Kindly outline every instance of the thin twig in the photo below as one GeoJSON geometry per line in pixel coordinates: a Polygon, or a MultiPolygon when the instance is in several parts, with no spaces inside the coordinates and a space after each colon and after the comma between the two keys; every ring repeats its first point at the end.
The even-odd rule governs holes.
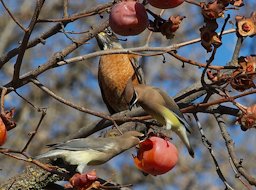
{"type": "Polygon", "coordinates": [[[183,0],[186,2],[190,4],[191,4],[201,7],[200,3],[197,2],[192,0],[183,0]]]}
{"type": "MultiPolygon", "coordinates": [[[[47,70],[54,68],[54,67],[58,61],[62,60],[69,54],[89,40],[94,37],[94,35],[108,26],[108,20],[106,20],[102,22],[102,23],[91,29],[90,29],[88,33],[84,35],[79,38],[76,44],[74,43],[71,44],[59,52],[54,53],[45,64],[41,65],[36,69],[29,72],[21,76],[17,83],[15,83],[12,81],[5,85],[4,86],[8,88],[10,87],[14,87],[16,89],[27,84],[30,80],[30,78],[32,78],[36,77],[47,70]]],[[[10,92],[9,90],[8,93],[10,92]]]]}
{"type": "Polygon", "coordinates": [[[205,83],[205,78],[206,72],[210,65],[214,59],[217,49],[217,47],[214,47],[213,51],[210,58],[206,61],[207,63],[201,75],[201,83],[203,87],[207,90],[211,89],[210,88],[209,84],[208,86],[206,82],[205,83]]]}
{"type": "Polygon", "coordinates": [[[225,30],[225,28],[227,24],[229,19],[230,19],[230,14],[228,14],[227,18],[225,20],[220,33],[219,35],[220,41],[222,38],[223,33],[225,30]]]}
{"type": "Polygon", "coordinates": [[[67,174],[62,172],[61,172],[48,166],[48,165],[41,162],[37,160],[32,159],[32,158],[23,152],[10,150],[11,149],[0,149],[0,153],[15,159],[29,163],[32,163],[41,168],[49,172],[60,175],[64,176],[67,174]],[[24,157],[17,156],[13,154],[18,154],[22,156],[24,157]]]}
{"type": "Polygon", "coordinates": [[[23,39],[19,48],[20,50],[14,66],[14,70],[12,82],[17,83],[20,77],[20,71],[22,63],[22,62],[25,52],[26,51],[28,42],[37,20],[39,16],[40,12],[45,0],[38,0],[36,6],[35,10],[29,25],[28,29],[25,30],[25,33],[23,39]]]}
{"type": "Polygon", "coordinates": [[[26,30],[22,25],[21,23],[20,25],[20,23],[11,12],[5,4],[3,0],[0,0],[5,9],[16,24],[25,32],[26,32],[26,30]]]}
{"type": "MultiPolygon", "coordinates": [[[[206,90],[209,89],[210,86],[206,84],[205,80],[205,76],[206,72],[210,65],[213,61],[215,57],[215,55],[217,51],[218,47],[214,46],[214,48],[210,58],[208,58],[210,59],[205,62],[207,62],[206,66],[203,71],[201,77],[201,81],[202,85],[206,90]]],[[[230,19],[230,15],[228,14],[227,18],[225,20],[220,33],[219,36],[220,40],[221,39],[223,34],[224,34],[224,31],[229,19],[230,19]]],[[[212,90],[214,90],[213,88],[212,90]]]]}
{"type": "MultiPolygon", "coordinates": [[[[122,53],[131,53],[129,49],[119,50],[104,51],[100,51],[81,56],[76,57],[57,62],[59,60],[58,57],[60,56],[64,57],[76,49],[94,36],[92,35],[102,30],[102,28],[107,27],[108,23],[109,22],[105,21],[99,25],[101,27],[95,27],[79,40],[79,44],[78,46],[73,44],[67,47],[62,51],[58,53],[56,53],[50,58],[48,62],[42,65],[36,69],[28,72],[21,76],[18,84],[15,84],[15,89],[16,89],[25,85],[28,83],[31,77],[36,77],[41,74],[50,69],[67,64],[84,60],[90,58],[98,56],[107,54],[122,53]]],[[[159,51],[163,50],[168,52],[174,49],[175,49],[175,45],[173,46],[162,47],[154,48],[153,47],[146,49],[148,48],[143,47],[135,48],[129,48],[132,50],[148,51],[150,50],[159,51]]],[[[186,42],[178,44],[181,47],[185,46],[192,43],[196,43],[200,41],[200,38],[199,38],[186,42]]],[[[9,84],[3,85],[8,88],[9,88],[14,86],[12,82],[7,83],[9,84]]],[[[225,34],[232,33],[236,31],[232,29],[222,33],[225,34]]],[[[8,93],[12,91],[10,90],[9,89],[8,93]]]]}
{"type": "Polygon", "coordinates": [[[256,89],[253,90],[244,92],[244,93],[234,96],[233,96],[229,98],[222,98],[211,102],[205,103],[201,103],[186,107],[186,108],[181,109],[181,111],[185,113],[190,112],[192,112],[194,108],[201,107],[201,108],[206,107],[207,107],[220,104],[226,102],[230,102],[230,98],[233,99],[237,99],[251,94],[255,94],[256,93],[256,89]]]}
{"type": "Polygon", "coordinates": [[[62,33],[73,43],[77,44],[76,40],[75,40],[67,34],[65,30],[65,27],[62,23],[62,33]]]}
{"type": "Polygon", "coordinates": [[[7,92],[7,88],[3,87],[2,89],[1,96],[1,101],[0,110],[0,114],[4,114],[5,113],[4,102],[5,95],[7,92]]]}
{"type": "Polygon", "coordinates": [[[30,79],[31,83],[32,82],[39,88],[52,97],[58,101],[66,105],[83,112],[96,116],[109,120],[112,120],[112,118],[104,113],[96,112],[86,108],[76,105],[69,101],[64,99],[61,97],[57,95],[52,91],[46,87],[36,79],[30,79]]]}
{"type": "MultiPolygon", "coordinates": [[[[160,55],[177,49],[185,46],[200,42],[201,38],[198,38],[184,42],[179,43],[168,46],[162,47],[147,47],[143,46],[139,47],[122,49],[114,50],[109,50],[99,51],[71,58],[64,61],[59,61],[56,66],[60,66],[64,65],[81,61],[91,58],[103,55],[112,54],[135,54],[139,52],[158,52],[154,55],[160,55]]],[[[228,34],[233,33],[237,30],[233,29],[231,29],[224,32],[222,33],[224,34],[228,34]]],[[[147,54],[138,54],[140,55],[147,56],[147,54]]],[[[151,56],[152,56],[152,54],[148,55],[151,56]]]]}
{"type": "Polygon", "coordinates": [[[58,19],[38,19],[37,23],[38,22],[72,22],[78,19],[91,16],[105,12],[108,8],[107,6],[106,8],[102,9],[97,12],[94,11],[94,12],[85,13],[77,15],[70,17],[58,19]]]}
{"type": "MultiPolygon", "coordinates": [[[[180,55],[179,55],[173,51],[169,52],[168,53],[177,59],[184,63],[184,62],[192,65],[197,66],[200,68],[205,68],[206,66],[206,64],[202,63],[200,63],[196,61],[189,59],[186,58],[180,55]]],[[[219,71],[217,70],[228,69],[233,69],[236,67],[230,66],[215,66],[209,65],[208,68],[211,69],[215,70],[219,71]]]]}
{"type": "Polygon", "coordinates": [[[16,180],[17,179],[14,179],[8,188],[8,190],[10,190],[14,184],[16,180]]]}
{"type": "Polygon", "coordinates": [[[21,152],[23,152],[21,153],[25,152],[31,142],[36,134],[44,118],[46,114],[46,110],[44,110],[43,109],[42,114],[36,128],[31,134],[30,138],[29,139],[24,147],[21,152]]]}
{"type": "Polygon", "coordinates": [[[62,103],[79,111],[96,116],[110,121],[113,123],[115,121],[127,122],[128,121],[140,122],[144,123],[143,119],[144,120],[150,118],[148,117],[137,117],[133,118],[125,117],[120,117],[118,118],[112,117],[106,114],[107,113],[98,112],[88,109],[84,107],[79,106],[57,95],[52,91],[45,86],[36,79],[30,79],[30,81],[34,83],[36,86],[49,95],[58,101],[62,103]]]}
{"type": "Polygon", "coordinates": [[[240,174],[238,172],[234,164],[235,163],[233,163],[231,158],[229,158],[229,162],[233,171],[234,171],[235,175],[236,178],[240,180],[239,181],[249,190],[253,190],[252,189],[249,185],[250,184],[248,184],[242,179],[240,174]]]}
{"type": "MultiPolygon", "coordinates": [[[[40,43],[45,43],[45,40],[59,32],[60,29],[62,28],[60,23],[57,24],[50,28],[45,31],[36,38],[29,42],[27,48],[31,48],[39,44],[40,43]]],[[[74,16],[95,12],[97,12],[103,9],[107,9],[114,4],[112,3],[114,2],[107,2],[109,3],[101,4],[100,4],[94,7],[90,8],[87,9],[78,13],[71,15],[71,17],[74,16]]],[[[3,65],[9,61],[9,60],[19,54],[19,47],[15,47],[17,48],[12,49],[5,54],[0,57],[0,69],[1,69],[3,65]]],[[[69,23],[75,21],[71,19],[69,21],[61,22],[62,24],[66,25],[69,23]]],[[[101,23],[102,24],[99,24],[101,28],[105,27],[105,24],[101,23]]],[[[90,32],[92,31],[87,31],[90,32]]],[[[38,23],[38,20],[37,21],[38,23]]]]}
{"type": "Polygon", "coordinates": [[[220,168],[216,158],[215,155],[214,150],[213,152],[212,144],[207,138],[204,133],[203,129],[195,112],[194,114],[193,114],[197,124],[199,131],[201,135],[201,139],[206,148],[208,149],[215,165],[216,169],[216,171],[219,177],[223,182],[226,187],[226,190],[233,190],[233,188],[229,185],[222,172],[220,168]]]}
{"type": "Polygon", "coordinates": [[[70,0],[64,0],[63,5],[63,16],[64,18],[68,18],[68,1],[70,0]]]}
{"type": "MultiPolygon", "coordinates": [[[[153,31],[150,31],[145,44],[144,46],[147,47],[149,46],[149,43],[153,33],[153,31]]],[[[162,9],[159,15],[160,16],[162,16],[164,14],[165,10],[166,9],[162,9]]]]}
{"type": "Polygon", "coordinates": [[[46,108],[40,108],[36,106],[31,102],[24,97],[20,94],[16,91],[18,90],[14,90],[15,94],[16,94],[27,103],[39,112],[41,112],[46,108]]]}
{"type": "Polygon", "coordinates": [[[242,164],[243,164],[241,159],[239,160],[238,160],[236,155],[235,154],[234,146],[234,142],[231,138],[226,129],[227,127],[221,114],[215,113],[214,115],[216,120],[218,123],[219,127],[221,131],[222,136],[226,144],[226,147],[228,151],[228,153],[236,169],[249,183],[250,184],[256,186],[256,178],[255,178],[247,172],[244,168],[242,164]]]}

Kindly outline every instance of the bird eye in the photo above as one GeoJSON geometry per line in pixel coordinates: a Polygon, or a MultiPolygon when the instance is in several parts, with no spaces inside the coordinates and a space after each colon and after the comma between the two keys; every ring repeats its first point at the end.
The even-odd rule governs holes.
{"type": "Polygon", "coordinates": [[[106,30],[107,35],[112,36],[113,34],[113,32],[109,30],[106,30]]]}

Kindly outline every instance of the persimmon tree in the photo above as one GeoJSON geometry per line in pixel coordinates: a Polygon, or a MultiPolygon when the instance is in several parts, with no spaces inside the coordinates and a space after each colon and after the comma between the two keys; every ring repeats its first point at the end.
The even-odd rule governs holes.
{"type": "Polygon", "coordinates": [[[126,15],[121,11],[116,15],[112,11],[121,7],[118,1],[67,1],[48,1],[40,0],[8,1],[0,0],[0,60],[1,94],[0,117],[1,189],[64,189],[62,185],[54,183],[63,179],[67,180],[72,176],[64,174],[58,167],[54,168],[33,158],[43,152],[46,144],[93,135],[111,136],[119,131],[136,130],[144,132],[150,128],[173,138],[172,143],[176,145],[179,157],[166,174],[155,177],[151,175],[145,176],[135,166],[132,155],[136,153],[135,149],[119,155],[107,163],[96,167],[97,177],[91,185],[97,189],[111,188],[122,189],[126,188],[137,189],[143,188],[155,189],[253,189],[256,185],[255,168],[255,150],[256,104],[255,100],[256,50],[255,46],[256,24],[256,3],[252,0],[225,0],[199,1],[195,0],[167,1],[176,4],[168,6],[160,4],[164,1],[134,1],[128,0],[121,3],[129,3],[131,14],[140,21],[137,25],[124,26],[123,20],[126,15]],[[190,158],[181,142],[173,135],[159,127],[140,107],[111,115],[110,116],[103,102],[97,82],[98,58],[103,55],[117,53],[140,55],[140,65],[144,71],[147,84],[157,86],[173,96],[193,127],[189,136],[195,151],[195,159],[190,158]],[[109,27],[108,23],[119,36],[119,40],[125,48],[116,50],[100,51],[94,38],[96,34],[109,27]],[[135,11],[146,11],[137,15],[135,11]],[[139,9],[135,10],[135,4],[139,5],[139,9]],[[142,15],[141,20],[135,17],[142,15]]]}

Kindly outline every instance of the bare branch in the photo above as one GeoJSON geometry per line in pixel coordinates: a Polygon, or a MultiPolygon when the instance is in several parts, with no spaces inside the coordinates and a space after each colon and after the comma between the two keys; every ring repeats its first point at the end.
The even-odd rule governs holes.
{"type": "Polygon", "coordinates": [[[5,9],[16,24],[25,32],[26,30],[23,26],[15,17],[8,8],[5,4],[3,0],[0,0],[5,9]]]}
{"type": "Polygon", "coordinates": [[[208,149],[215,165],[216,169],[216,171],[220,179],[222,180],[226,187],[225,189],[228,190],[234,190],[228,183],[223,174],[220,168],[213,149],[212,146],[212,144],[207,138],[204,133],[203,129],[196,114],[194,114],[195,119],[200,133],[201,135],[201,139],[206,148],[208,149]]]}
{"type": "Polygon", "coordinates": [[[226,129],[227,127],[223,118],[221,114],[214,114],[215,118],[217,121],[222,134],[223,138],[225,141],[228,152],[231,159],[234,164],[234,165],[239,173],[252,185],[256,186],[256,178],[255,178],[247,172],[244,168],[242,164],[242,159],[239,159],[238,161],[236,154],[235,156],[234,142],[231,138],[226,129]]]}
{"type": "Polygon", "coordinates": [[[33,139],[37,132],[46,114],[46,110],[42,110],[42,114],[40,119],[35,130],[36,131],[34,131],[29,135],[31,135],[29,139],[24,147],[21,152],[22,152],[22,153],[26,151],[29,145],[33,139]]]}
{"type": "Polygon", "coordinates": [[[38,0],[37,3],[35,10],[30,23],[28,29],[25,30],[25,33],[21,44],[19,48],[19,53],[16,62],[14,66],[14,70],[13,79],[12,78],[13,83],[17,83],[20,76],[20,71],[22,62],[25,52],[26,51],[28,42],[31,34],[33,30],[38,18],[42,7],[44,3],[44,0],[38,0]]]}

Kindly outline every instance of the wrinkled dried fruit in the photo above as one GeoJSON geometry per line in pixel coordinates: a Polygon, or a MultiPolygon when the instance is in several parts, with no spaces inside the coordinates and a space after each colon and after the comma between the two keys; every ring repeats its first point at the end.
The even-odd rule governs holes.
{"type": "Polygon", "coordinates": [[[207,75],[208,79],[212,81],[213,82],[217,82],[218,81],[217,72],[215,73],[211,73],[213,72],[209,70],[208,72],[207,70],[207,75]]]}
{"type": "Polygon", "coordinates": [[[247,107],[246,111],[247,112],[243,114],[238,120],[239,124],[240,122],[241,128],[244,132],[245,131],[248,129],[252,128],[256,128],[256,104],[253,105],[249,107],[247,107]]]}
{"type": "Polygon", "coordinates": [[[208,79],[212,81],[213,82],[215,82],[215,84],[221,85],[225,83],[226,83],[226,81],[228,77],[228,75],[220,72],[218,71],[213,73],[210,69],[208,72],[207,70],[207,75],[208,79]]]}
{"type": "Polygon", "coordinates": [[[252,73],[256,71],[256,56],[248,56],[246,57],[240,57],[238,60],[238,62],[241,67],[242,68],[239,68],[232,73],[232,79],[230,83],[232,87],[233,88],[239,91],[242,91],[247,90],[253,87],[255,87],[254,81],[255,75],[249,73],[252,73]]]}
{"type": "Polygon", "coordinates": [[[256,70],[256,56],[248,56],[246,57],[240,57],[239,60],[239,66],[240,64],[244,72],[242,73],[255,72],[256,70]]]}
{"type": "Polygon", "coordinates": [[[6,127],[6,128],[8,131],[16,127],[16,124],[14,120],[13,122],[13,118],[15,110],[13,107],[12,109],[9,110],[11,111],[5,111],[4,113],[0,114],[0,116],[2,119],[6,127]]]}
{"type": "Polygon", "coordinates": [[[154,175],[154,176],[163,174],[169,171],[177,164],[178,158],[178,152],[175,146],[169,141],[162,138],[153,136],[139,144],[139,149],[135,158],[134,156],[134,162],[137,168],[142,171],[148,174],[154,175]]]}
{"type": "Polygon", "coordinates": [[[218,35],[215,31],[209,30],[209,27],[205,26],[204,26],[201,28],[200,29],[201,43],[203,47],[208,51],[206,52],[211,52],[212,50],[213,45],[215,47],[219,47],[222,43],[218,35]]]}
{"type": "Polygon", "coordinates": [[[66,183],[65,188],[75,188],[80,190],[85,189],[86,189],[92,185],[97,179],[96,171],[94,170],[90,171],[91,172],[81,174],[79,173],[74,174],[69,180],[69,184],[67,184],[66,183]]]}
{"type": "Polygon", "coordinates": [[[153,16],[154,20],[155,21],[152,21],[150,20],[148,28],[151,31],[156,32],[160,32],[168,39],[169,39],[173,38],[174,34],[174,33],[179,27],[182,21],[185,17],[186,16],[178,16],[180,15],[174,16],[170,16],[167,21],[161,17],[150,10],[147,10],[147,12],[153,16]]]}
{"type": "Polygon", "coordinates": [[[153,6],[157,8],[163,9],[167,9],[176,7],[180,5],[185,1],[183,0],[148,0],[148,3],[153,6]]]}
{"type": "Polygon", "coordinates": [[[243,0],[231,0],[230,4],[235,5],[233,6],[239,7],[244,6],[243,0]]]}
{"type": "Polygon", "coordinates": [[[254,12],[252,13],[250,18],[246,18],[241,16],[236,16],[237,33],[238,35],[243,36],[248,36],[253,37],[256,33],[256,12],[254,12]]]}
{"type": "Polygon", "coordinates": [[[238,90],[236,91],[241,91],[241,92],[249,89],[253,87],[256,87],[253,81],[253,79],[252,75],[240,74],[242,73],[238,71],[234,71],[232,75],[234,76],[230,83],[233,89],[238,90]]]}
{"type": "Polygon", "coordinates": [[[7,138],[7,130],[5,125],[0,116],[0,146],[1,146],[6,142],[7,138]]]}
{"type": "Polygon", "coordinates": [[[168,39],[172,38],[174,36],[174,32],[179,28],[179,26],[184,18],[186,17],[182,16],[171,16],[166,22],[159,26],[160,30],[161,33],[168,39]]]}
{"type": "Polygon", "coordinates": [[[224,5],[221,3],[220,3],[216,0],[212,2],[210,2],[207,4],[203,2],[204,3],[200,3],[202,11],[202,13],[204,16],[206,18],[211,20],[212,19],[216,19],[224,16],[225,5],[224,5]]]}
{"type": "Polygon", "coordinates": [[[147,28],[148,24],[148,17],[146,11],[146,10],[142,4],[132,0],[126,0],[128,1],[123,1],[116,4],[111,8],[111,11],[109,17],[109,23],[112,30],[116,33],[124,36],[137,35],[144,31],[147,28]]]}

